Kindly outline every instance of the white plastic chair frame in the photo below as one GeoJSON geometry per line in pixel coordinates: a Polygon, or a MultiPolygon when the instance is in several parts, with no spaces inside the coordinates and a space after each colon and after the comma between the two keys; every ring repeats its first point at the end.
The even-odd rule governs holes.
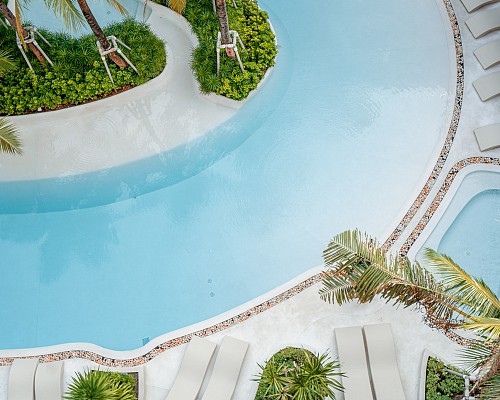
{"type": "Polygon", "coordinates": [[[243,50],[246,50],[244,45],[237,31],[231,29],[229,32],[231,39],[231,43],[227,44],[222,44],[221,39],[221,33],[222,32],[218,31],[216,53],[217,51],[217,77],[220,73],[220,53],[221,49],[229,48],[234,49],[237,60],[238,60],[241,71],[244,72],[244,68],[238,51],[237,42],[239,42],[243,50]]]}
{"type": "Polygon", "coordinates": [[[127,45],[113,35],[106,38],[111,43],[111,47],[107,50],[103,49],[99,41],[96,42],[101,58],[105,66],[108,76],[114,85],[114,81],[113,79],[108,65],[106,59],[106,55],[111,54],[109,53],[117,52],[134,71],[138,73],[137,69],[131,61],[127,58],[118,45],[119,44],[126,48],[126,49],[131,50],[127,45]]]}

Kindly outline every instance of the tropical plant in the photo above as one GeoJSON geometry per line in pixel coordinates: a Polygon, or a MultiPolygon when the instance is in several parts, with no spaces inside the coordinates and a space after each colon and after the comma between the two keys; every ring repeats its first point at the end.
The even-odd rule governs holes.
{"type": "Polygon", "coordinates": [[[316,355],[304,349],[286,348],[273,355],[265,366],[258,365],[262,371],[258,376],[259,386],[255,400],[271,399],[282,400],[323,400],[327,397],[335,400],[335,391],[342,391],[342,386],[336,378],[343,375],[339,370],[339,363],[335,361],[330,361],[326,353],[321,355],[316,355]]]}
{"type": "MultiPolygon", "coordinates": [[[[103,49],[107,50],[112,47],[103,31],[89,7],[86,0],[76,0],[78,7],[75,4],[75,0],[44,0],[45,4],[64,20],[65,25],[73,29],[77,29],[86,21],[103,49]]],[[[14,0],[15,16],[9,9],[6,4],[0,1],[0,11],[5,18],[16,32],[23,43],[28,34],[23,28],[21,19],[22,9],[27,6],[30,0],[14,0]]],[[[126,68],[127,64],[118,54],[112,52],[107,55],[116,65],[122,68],[126,68]]],[[[125,15],[127,10],[122,6],[118,0],[105,0],[112,6],[125,15]]],[[[45,60],[37,48],[30,42],[28,46],[42,64],[45,64],[45,60]]]]}
{"type": "Polygon", "coordinates": [[[426,373],[426,384],[425,389],[426,393],[425,398],[427,400],[453,400],[457,394],[464,394],[464,386],[465,388],[464,380],[460,377],[447,371],[449,369],[450,369],[463,374],[465,373],[450,365],[446,365],[440,360],[430,357],[427,364],[426,373]]]}
{"type": "Polygon", "coordinates": [[[464,350],[463,357],[469,371],[476,370],[478,379],[473,389],[479,398],[492,399],[484,394],[486,390],[498,390],[495,384],[500,378],[500,300],[482,280],[469,275],[447,256],[430,249],[424,250],[426,269],[417,262],[411,262],[406,258],[390,255],[372,238],[357,231],[345,231],[332,239],[324,253],[325,264],[330,268],[325,272],[320,295],[324,301],[342,303],[356,300],[362,303],[371,301],[377,296],[405,307],[414,306],[424,309],[428,323],[447,332],[458,328],[476,333],[475,339],[469,341],[470,345],[464,350]]]}
{"type": "MultiPolygon", "coordinates": [[[[7,153],[16,154],[21,154],[21,145],[16,128],[11,124],[4,118],[0,118],[0,151],[7,153]]],[[[4,51],[0,51],[0,77],[10,71],[14,69],[16,64],[12,60],[8,52],[4,51]]]]}
{"type": "Polygon", "coordinates": [[[76,372],[76,376],[72,378],[72,382],[69,385],[64,398],[70,400],[137,400],[134,391],[134,379],[121,374],[102,371],[86,370],[84,373],[76,372]]]}

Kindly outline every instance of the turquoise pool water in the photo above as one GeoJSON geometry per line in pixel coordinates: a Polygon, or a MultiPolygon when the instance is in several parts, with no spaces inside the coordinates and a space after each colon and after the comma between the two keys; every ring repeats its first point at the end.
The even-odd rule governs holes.
{"type": "Polygon", "coordinates": [[[488,284],[490,288],[500,296],[500,189],[489,189],[479,193],[470,200],[449,227],[439,243],[438,251],[447,254],[459,265],[473,276],[480,277],[488,284]]]}
{"type": "MultiPolygon", "coordinates": [[[[466,174],[460,182],[454,183],[459,185],[442,215],[435,223],[430,233],[424,231],[422,235],[428,235],[423,246],[435,249],[450,256],[456,263],[473,276],[482,278],[494,292],[500,295],[500,173],[486,170],[478,170],[466,174]]],[[[420,249],[417,258],[422,260],[422,249],[420,249]]],[[[455,178],[459,181],[460,177],[455,178]]]]}
{"type": "MultiPolygon", "coordinates": [[[[126,13],[122,14],[117,10],[109,6],[106,0],[89,0],[88,4],[97,20],[102,27],[114,22],[118,22],[127,16],[130,16],[142,21],[146,21],[150,15],[151,11],[149,7],[145,7],[137,0],[120,0],[120,4],[125,8],[126,13]]],[[[86,24],[74,32],[65,28],[63,23],[59,18],[55,16],[53,12],[45,7],[43,0],[36,0],[36,7],[35,2],[31,2],[29,7],[23,10],[23,19],[30,22],[39,28],[45,28],[54,31],[66,32],[74,36],[79,36],[85,34],[91,33],[90,29],[86,24]]]]}
{"type": "Polygon", "coordinates": [[[268,12],[279,37],[280,51],[275,70],[260,91],[232,119],[197,140],[151,158],[112,169],[58,179],[0,184],[1,321],[0,348],[32,347],[84,340],[114,349],[129,349],[141,346],[143,340],[224,312],[272,289],[322,262],[322,251],[330,237],[342,230],[357,227],[379,237],[393,227],[401,210],[412,202],[447,130],[452,89],[447,31],[435,0],[360,0],[346,1],[318,0],[313,7],[291,7],[288,0],[266,0],[259,3],[268,12]]]}

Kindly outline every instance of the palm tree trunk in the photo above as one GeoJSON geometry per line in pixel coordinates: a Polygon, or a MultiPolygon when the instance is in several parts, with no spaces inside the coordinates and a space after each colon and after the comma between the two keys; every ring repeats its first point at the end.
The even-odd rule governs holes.
{"type": "MultiPolygon", "coordinates": [[[[0,0],[0,12],[5,18],[14,30],[17,33],[17,26],[16,19],[14,15],[4,2],[0,0]]],[[[41,52],[37,49],[33,43],[29,43],[27,46],[34,54],[39,62],[43,65],[45,65],[45,60],[41,52]]],[[[28,32],[23,29],[21,31],[24,38],[28,37],[28,32]]]]}
{"type": "MultiPolygon", "coordinates": [[[[110,48],[111,46],[89,7],[86,0],[77,0],[79,6],[81,10],[83,15],[91,29],[94,34],[98,40],[102,48],[106,50],[110,48]]],[[[108,54],[109,58],[118,66],[122,68],[126,68],[127,66],[126,62],[117,54],[114,52],[108,54]]]]}
{"type": "MultiPolygon", "coordinates": [[[[216,9],[220,27],[222,44],[230,44],[231,40],[229,32],[229,26],[227,13],[226,4],[225,0],[216,0],[216,9]]],[[[235,58],[235,51],[231,48],[226,48],[226,54],[231,58],[235,58]]]]}

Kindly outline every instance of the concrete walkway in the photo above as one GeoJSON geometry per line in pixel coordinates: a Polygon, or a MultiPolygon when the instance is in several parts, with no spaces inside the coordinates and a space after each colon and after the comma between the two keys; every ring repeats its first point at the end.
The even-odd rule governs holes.
{"type": "Polygon", "coordinates": [[[166,42],[167,55],[167,67],[158,77],[141,86],[115,96],[99,101],[58,111],[14,117],[10,118],[20,130],[24,153],[21,157],[3,154],[0,158],[0,181],[28,180],[73,175],[111,167],[157,154],[196,138],[230,118],[241,104],[214,96],[204,96],[200,94],[189,64],[193,47],[197,46],[197,40],[185,19],[165,7],[149,2],[153,10],[148,22],[155,33],[166,42]]]}

